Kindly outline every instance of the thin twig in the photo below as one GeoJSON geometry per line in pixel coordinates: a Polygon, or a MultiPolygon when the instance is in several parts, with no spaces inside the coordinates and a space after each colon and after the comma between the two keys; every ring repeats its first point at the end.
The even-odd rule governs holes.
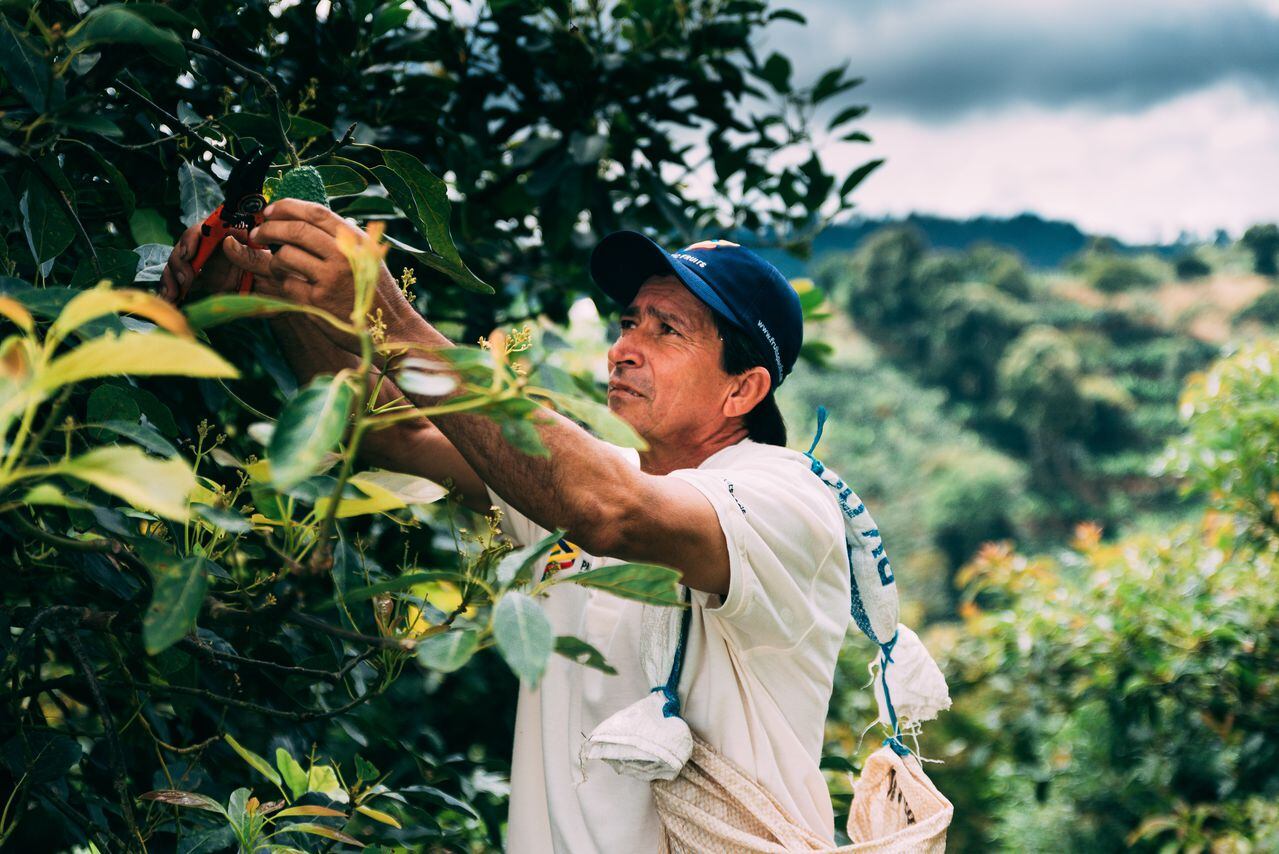
{"type": "Polygon", "coordinates": [[[406,638],[379,637],[371,636],[332,625],[326,622],[302,613],[293,612],[287,615],[284,619],[297,625],[307,627],[331,636],[356,642],[382,649],[391,649],[408,652],[414,648],[414,641],[406,638]]]}
{"type": "Polygon", "coordinates": [[[201,42],[184,39],[183,43],[189,50],[217,60],[228,67],[246,77],[250,78],[264,87],[278,100],[280,98],[278,90],[264,75],[247,67],[217,50],[201,42]]]}
{"type": "Polygon", "coordinates": [[[272,670],[288,675],[305,676],[322,680],[331,684],[337,684],[340,680],[339,674],[312,668],[282,664],[266,660],[256,659],[216,650],[188,636],[179,641],[179,645],[201,657],[225,661],[272,670]]]}
{"type": "Polygon", "coordinates": [[[326,159],[336,151],[350,143],[353,138],[357,123],[352,122],[340,139],[334,142],[323,152],[309,158],[304,162],[309,163],[326,159]]]}
{"type": "MultiPolygon", "coordinates": [[[[326,719],[342,714],[381,694],[383,689],[372,690],[341,706],[326,710],[311,710],[300,712],[294,712],[272,708],[251,702],[221,695],[211,691],[183,686],[135,682],[132,687],[139,690],[176,694],[195,697],[224,705],[231,706],[253,712],[295,722],[303,722],[326,719]]],[[[124,685],[126,683],[108,683],[124,685]]]]}
{"type": "Polygon", "coordinates": [[[145,103],[160,114],[176,131],[207,152],[224,159],[234,164],[238,163],[238,159],[230,154],[227,150],[218,148],[207,141],[200,135],[188,129],[182,121],[145,95],[122,80],[117,78],[114,83],[145,103]]]}

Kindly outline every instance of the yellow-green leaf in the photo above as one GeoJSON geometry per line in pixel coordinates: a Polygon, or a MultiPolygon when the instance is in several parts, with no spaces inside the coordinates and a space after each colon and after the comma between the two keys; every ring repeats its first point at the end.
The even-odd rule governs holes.
{"type": "Polygon", "coordinates": [[[354,392],[343,376],[320,375],[314,379],[285,405],[272,433],[268,450],[272,486],[281,491],[289,489],[316,473],[325,457],[338,443],[344,431],[354,392]]]}
{"type": "Polygon", "coordinates": [[[193,333],[184,316],[176,307],[154,295],[140,290],[127,288],[116,290],[101,285],[92,289],[80,292],[66,304],[49,330],[49,337],[61,340],[73,330],[98,317],[105,315],[126,313],[145,317],[173,334],[192,339],[193,333]]]}
{"type": "Polygon", "coordinates": [[[281,786],[282,780],[280,774],[261,756],[239,744],[230,734],[225,736],[225,740],[240,757],[256,770],[277,786],[281,786]]]}
{"type": "Polygon", "coordinates": [[[25,332],[31,332],[34,327],[34,321],[31,314],[19,301],[7,296],[0,296],[0,314],[12,321],[25,332]]]}
{"type": "Polygon", "coordinates": [[[127,501],[135,507],[172,519],[183,521],[189,517],[187,497],[196,487],[195,477],[189,464],[180,457],[158,459],[133,446],[105,447],[94,449],[52,467],[53,472],[81,480],[127,501]]]}
{"type": "Polygon", "coordinates": [[[121,374],[232,378],[238,377],[237,369],[211,349],[198,342],[162,333],[125,332],[119,335],[105,335],[86,341],[68,353],[55,359],[36,376],[35,387],[43,392],[87,379],[121,374]]]}
{"type": "Polygon", "coordinates": [[[388,813],[363,805],[355,807],[357,811],[362,814],[382,823],[389,825],[398,829],[402,827],[401,823],[388,813]]]}
{"type": "MultiPolygon", "coordinates": [[[[363,498],[344,498],[339,505],[336,516],[342,518],[383,512],[403,508],[411,504],[427,504],[446,496],[447,490],[431,481],[420,477],[389,471],[366,471],[351,476],[348,481],[367,496],[363,498]]],[[[327,497],[316,500],[316,516],[324,517],[331,500],[327,497]]]]}
{"type": "Polygon", "coordinates": [[[274,815],[275,819],[292,816],[300,816],[304,815],[313,816],[339,817],[346,818],[346,813],[332,808],[316,805],[302,805],[284,809],[274,815]]]}

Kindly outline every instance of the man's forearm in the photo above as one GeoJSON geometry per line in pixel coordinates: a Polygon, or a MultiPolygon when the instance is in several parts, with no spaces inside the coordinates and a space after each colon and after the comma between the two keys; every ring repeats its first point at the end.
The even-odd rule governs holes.
{"type": "MultiPolygon", "coordinates": [[[[463,413],[433,416],[431,421],[447,437],[486,484],[533,521],[549,529],[562,528],[568,530],[578,544],[599,555],[612,546],[616,528],[612,521],[623,511],[623,498],[632,493],[638,471],[609,445],[593,437],[574,422],[548,409],[536,416],[539,435],[550,453],[549,457],[528,456],[505,441],[498,424],[485,416],[463,413]]],[[[448,348],[454,345],[427,321],[419,317],[395,329],[392,339],[432,348],[448,348]]],[[[411,401],[420,406],[432,406],[448,398],[429,398],[406,392],[411,401]]]]}

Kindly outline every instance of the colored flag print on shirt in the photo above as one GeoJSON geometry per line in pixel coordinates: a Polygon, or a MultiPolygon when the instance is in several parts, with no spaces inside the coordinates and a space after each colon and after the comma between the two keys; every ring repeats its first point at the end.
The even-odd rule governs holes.
{"type": "Polygon", "coordinates": [[[545,567],[543,577],[548,578],[560,572],[571,569],[581,554],[580,549],[565,538],[560,538],[549,553],[545,567]]]}

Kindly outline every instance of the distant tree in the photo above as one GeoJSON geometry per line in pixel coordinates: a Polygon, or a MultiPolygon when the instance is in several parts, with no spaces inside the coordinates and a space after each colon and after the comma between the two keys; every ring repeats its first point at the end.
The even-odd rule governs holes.
{"type": "Polygon", "coordinates": [[[917,230],[908,227],[885,229],[869,237],[854,256],[845,297],[848,312],[855,324],[882,328],[917,319],[923,311],[916,275],[916,266],[928,249],[924,239],[917,230]]]}
{"type": "Polygon", "coordinates": [[[1091,286],[1102,293],[1112,294],[1149,286],[1158,281],[1136,260],[1118,254],[1092,258],[1086,273],[1086,278],[1091,286]]]}
{"type": "Polygon", "coordinates": [[[1178,279],[1185,281],[1205,277],[1212,272],[1211,266],[1192,251],[1177,258],[1174,264],[1175,273],[1178,279]]]}
{"type": "Polygon", "coordinates": [[[1266,276],[1275,276],[1279,271],[1276,262],[1276,254],[1279,250],[1279,224],[1256,224],[1245,231],[1240,241],[1241,245],[1254,255],[1254,272],[1266,276]]]}

